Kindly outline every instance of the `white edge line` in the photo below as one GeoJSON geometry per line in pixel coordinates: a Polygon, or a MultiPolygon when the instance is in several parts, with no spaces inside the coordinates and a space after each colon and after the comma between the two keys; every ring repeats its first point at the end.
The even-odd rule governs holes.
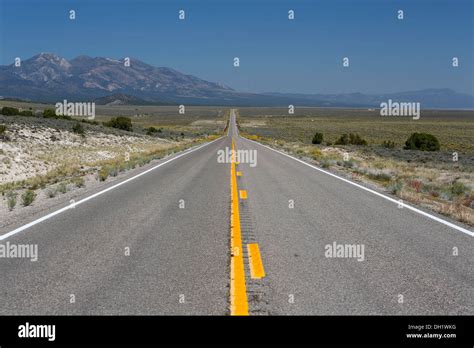
{"type": "Polygon", "coordinates": [[[398,200],[392,198],[373,190],[346,179],[327,171],[310,164],[304,161],[294,157],[285,153],[262,144],[256,141],[242,137],[241,138],[252,142],[276,152],[280,154],[288,157],[312,168],[326,174],[350,184],[371,193],[397,204],[424,216],[464,233],[474,238],[474,232],[459,226],[435,216],[413,207],[409,205],[398,200]]]}
{"type": "Polygon", "coordinates": [[[125,184],[142,176],[143,175],[181,157],[191,153],[211,144],[225,137],[223,135],[217,139],[194,148],[188,149],[181,153],[176,156],[169,159],[132,177],[118,183],[103,190],[89,196],[69,205],[44,216],[40,218],[22,226],[11,231],[5,234],[0,236],[0,241],[12,236],[33,226],[44,221],[49,219],[61,213],[79,205],[88,201],[107,192],[125,184]]]}

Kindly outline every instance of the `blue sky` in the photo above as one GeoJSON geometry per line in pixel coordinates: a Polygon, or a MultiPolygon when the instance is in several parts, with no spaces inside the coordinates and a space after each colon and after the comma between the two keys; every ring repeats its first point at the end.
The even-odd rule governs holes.
{"type": "Polygon", "coordinates": [[[102,56],[121,58],[127,56],[134,57],[156,66],[165,66],[212,81],[223,83],[241,91],[264,92],[337,93],[356,92],[371,93],[405,91],[426,88],[451,88],[457,91],[474,94],[473,77],[474,65],[473,0],[237,0],[0,0],[0,64],[11,64],[15,57],[28,58],[40,52],[52,52],[69,59],[79,55],[102,56]],[[459,57],[460,66],[454,70],[451,65],[452,56],[459,57]],[[399,21],[396,17],[398,9],[404,9],[406,19],[399,21]],[[342,68],[342,57],[350,57],[350,68],[342,68]],[[187,17],[185,21],[178,21],[178,12],[184,8],[187,17]],[[70,9],[76,10],[76,21],[70,21],[67,14],[70,9]],[[233,68],[233,59],[236,55],[241,61],[241,68],[233,68]],[[289,22],[287,15],[289,9],[295,10],[295,20],[289,22]]]}

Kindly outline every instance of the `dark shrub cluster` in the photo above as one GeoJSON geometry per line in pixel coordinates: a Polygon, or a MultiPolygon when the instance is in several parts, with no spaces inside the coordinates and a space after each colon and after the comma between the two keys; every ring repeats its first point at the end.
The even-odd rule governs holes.
{"type": "Polygon", "coordinates": [[[151,126],[153,127],[149,127],[147,130],[146,134],[148,135],[152,135],[158,132],[158,131],[155,127],[151,126]]]}
{"type": "Polygon", "coordinates": [[[116,117],[118,118],[113,118],[108,121],[103,123],[104,126],[115,128],[127,131],[133,131],[132,122],[130,118],[126,117],[116,117]]]}
{"type": "Polygon", "coordinates": [[[99,122],[98,121],[83,119],[80,120],[82,121],[80,122],[89,124],[94,125],[99,125],[99,122]]]}
{"type": "Polygon", "coordinates": [[[46,118],[61,119],[68,120],[72,120],[72,118],[71,116],[63,115],[57,115],[54,109],[48,108],[43,111],[43,117],[46,118]]]}
{"type": "Polygon", "coordinates": [[[43,112],[43,117],[48,118],[55,118],[57,117],[56,113],[54,109],[45,109],[43,112]]]}
{"type": "Polygon", "coordinates": [[[316,132],[313,137],[312,142],[312,144],[321,144],[323,141],[323,134],[318,132],[316,132]]]}
{"type": "Polygon", "coordinates": [[[6,107],[6,106],[1,109],[1,114],[3,115],[10,116],[17,115],[19,114],[19,110],[18,108],[10,107],[6,107]]]}
{"type": "Polygon", "coordinates": [[[25,110],[21,111],[17,108],[11,107],[3,107],[0,112],[2,115],[9,116],[19,115],[20,116],[34,116],[33,112],[30,110],[25,110]]]}
{"type": "Polygon", "coordinates": [[[33,190],[28,190],[24,192],[21,197],[22,201],[22,203],[25,207],[31,205],[35,199],[37,195],[36,194],[33,190]]]}
{"type": "Polygon", "coordinates": [[[0,140],[5,141],[9,141],[10,139],[10,138],[6,132],[8,129],[6,125],[0,125],[0,140]]]}
{"type": "Polygon", "coordinates": [[[82,124],[78,122],[77,122],[73,125],[72,130],[73,132],[80,135],[84,135],[85,134],[85,130],[82,124]]]}
{"type": "Polygon", "coordinates": [[[343,134],[340,138],[336,140],[335,145],[367,145],[367,141],[366,140],[361,138],[358,134],[352,133],[348,133],[350,134],[343,134]]]}
{"type": "Polygon", "coordinates": [[[440,144],[437,138],[431,134],[425,133],[413,133],[408,139],[405,143],[404,149],[416,150],[425,151],[440,151],[440,144]]]}
{"type": "Polygon", "coordinates": [[[391,149],[394,148],[395,148],[395,142],[388,140],[387,141],[383,141],[382,143],[382,147],[391,149]]]}

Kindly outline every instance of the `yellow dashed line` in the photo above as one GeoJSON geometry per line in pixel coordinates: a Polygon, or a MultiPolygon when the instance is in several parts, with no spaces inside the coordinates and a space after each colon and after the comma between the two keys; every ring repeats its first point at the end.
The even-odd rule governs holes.
{"type": "Polygon", "coordinates": [[[247,199],[247,191],[245,190],[240,190],[239,193],[240,199],[247,199]]]}
{"type": "MultiPolygon", "coordinates": [[[[230,307],[231,315],[248,315],[248,305],[246,289],[245,275],[243,257],[239,207],[238,192],[236,176],[235,161],[235,151],[233,151],[230,176],[231,196],[231,270],[230,293],[230,307]]],[[[235,148],[234,141],[232,141],[232,151],[235,148]]]]}
{"type": "Polygon", "coordinates": [[[253,279],[260,279],[264,277],[265,277],[265,273],[258,244],[254,243],[255,244],[247,244],[247,246],[249,257],[249,262],[251,277],[253,279]]]}
{"type": "Polygon", "coordinates": [[[237,176],[239,177],[243,175],[242,174],[239,170],[239,172],[237,172],[237,176]]]}

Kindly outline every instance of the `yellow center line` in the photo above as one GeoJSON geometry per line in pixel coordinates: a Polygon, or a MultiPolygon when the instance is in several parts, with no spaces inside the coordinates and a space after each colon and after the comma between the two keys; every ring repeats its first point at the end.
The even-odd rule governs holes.
{"type": "Polygon", "coordinates": [[[265,273],[258,244],[257,243],[253,243],[251,244],[247,244],[247,246],[249,257],[249,262],[251,277],[253,279],[260,279],[264,277],[265,277],[265,273]]]}
{"type": "Polygon", "coordinates": [[[239,195],[241,199],[247,199],[247,191],[245,190],[239,190],[239,195]]]}
{"type": "Polygon", "coordinates": [[[237,185],[235,163],[235,147],[233,139],[232,141],[232,155],[230,179],[231,191],[231,268],[230,291],[230,307],[231,315],[248,315],[248,306],[244,266],[242,244],[239,207],[238,190],[237,185]]]}
{"type": "Polygon", "coordinates": [[[239,177],[243,175],[242,174],[239,170],[239,172],[237,172],[237,176],[239,177]]]}

